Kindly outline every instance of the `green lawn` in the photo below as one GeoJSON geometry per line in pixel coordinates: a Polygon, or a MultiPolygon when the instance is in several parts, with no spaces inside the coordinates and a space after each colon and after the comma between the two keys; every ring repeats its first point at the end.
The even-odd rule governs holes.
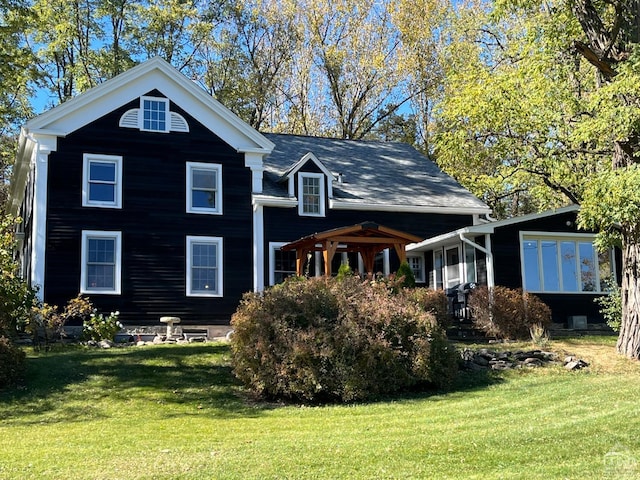
{"type": "Polygon", "coordinates": [[[640,365],[615,356],[612,339],[588,339],[553,343],[554,347],[577,353],[593,363],[590,371],[569,373],[558,367],[518,373],[513,371],[500,377],[463,376],[455,392],[411,396],[359,405],[306,407],[257,404],[247,400],[233,378],[228,364],[229,346],[215,343],[183,346],[160,346],[104,350],[71,349],[30,355],[27,387],[15,392],[0,393],[0,479],[334,479],[603,479],[640,478],[640,365]]]}

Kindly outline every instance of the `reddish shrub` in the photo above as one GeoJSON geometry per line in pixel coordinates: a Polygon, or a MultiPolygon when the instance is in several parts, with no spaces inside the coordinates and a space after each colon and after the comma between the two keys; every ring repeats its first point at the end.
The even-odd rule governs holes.
{"type": "Polygon", "coordinates": [[[416,289],[405,290],[405,294],[412,300],[418,303],[423,310],[434,315],[436,322],[443,328],[448,328],[451,324],[451,316],[448,309],[448,300],[443,290],[433,290],[426,288],[414,288],[416,289]]]}
{"type": "Polygon", "coordinates": [[[289,280],[264,292],[246,294],[233,317],[232,357],[235,375],[253,391],[263,397],[309,402],[326,401],[341,401],[348,402],[427,385],[443,387],[451,382],[457,369],[456,353],[431,315],[422,310],[416,303],[391,292],[387,285],[375,282],[363,282],[353,276],[340,279],[289,280]]]}
{"type": "Polygon", "coordinates": [[[528,339],[530,335],[530,328],[534,325],[540,325],[546,328],[551,324],[551,311],[547,305],[534,295],[524,292],[520,289],[516,290],[498,286],[490,290],[486,287],[475,288],[470,295],[469,303],[475,327],[489,335],[502,339],[528,339]]]}

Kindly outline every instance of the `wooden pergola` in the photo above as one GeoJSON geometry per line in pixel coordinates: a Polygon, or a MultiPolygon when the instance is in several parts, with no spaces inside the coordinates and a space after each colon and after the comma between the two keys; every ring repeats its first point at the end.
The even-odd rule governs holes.
{"type": "Polygon", "coordinates": [[[323,252],[325,276],[330,276],[332,259],[336,253],[349,252],[357,252],[361,255],[366,273],[372,276],[376,254],[388,248],[396,251],[401,263],[406,261],[406,244],[419,242],[423,239],[413,235],[386,227],[373,222],[365,222],[356,225],[334,229],[310,235],[289,243],[280,248],[284,251],[296,251],[296,267],[297,275],[302,276],[306,258],[309,253],[319,251],[323,252]]]}

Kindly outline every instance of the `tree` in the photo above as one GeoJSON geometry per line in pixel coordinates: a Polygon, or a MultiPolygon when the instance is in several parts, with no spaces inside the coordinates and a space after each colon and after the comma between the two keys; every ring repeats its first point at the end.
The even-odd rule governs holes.
{"type": "Polygon", "coordinates": [[[30,51],[21,44],[21,33],[24,27],[26,12],[26,6],[19,1],[5,1],[0,1],[0,212],[4,210],[8,195],[8,186],[15,154],[15,135],[18,127],[31,113],[30,97],[33,92],[29,82],[35,74],[32,67],[33,59],[30,51]]]}
{"type": "Polygon", "coordinates": [[[587,134],[597,135],[609,142],[611,150],[611,172],[607,169],[588,184],[580,219],[584,226],[601,229],[606,239],[614,238],[620,242],[622,250],[622,282],[621,286],[622,318],[617,350],[630,358],[640,359],[640,195],[640,176],[638,168],[638,157],[640,149],[640,53],[638,49],[640,20],[640,4],[635,0],[623,0],[599,5],[589,0],[577,0],[572,3],[572,10],[582,28],[586,41],[576,40],[575,49],[596,68],[600,87],[594,97],[592,118],[585,122],[584,129],[587,134]]]}
{"type": "Polygon", "coordinates": [[[595,2],[591,0],[558,0],[550,2],[535,0],[497,0],[490,6],[479,4],[458,11],[459,22],[451,30],[451,42],[447,50],[447,83],[440,121],[445,129],[438,139],[439,160],[448,172],[456,169],[461,181],[505,214],[513,214],[527,208],[539,209],[568,202],[582,203],[580,225],[602,231],[600,243],[619,240],[623,254],[622,291],[623,311],[618,351],[632,358],[640,358],[640,200],[633,192],[639,191],[640,179],[635,166],[640,148],[640,54],[637,49],[639,16],[638,3],[634,0],[595,2]],[[505,199],[517,199],[505,208],[505,199]]]}
{"type": "Polygon", "coordinates": [[[438,163],[474,193],[485,200],[499,217],[516,215],[578,201],[581,195],[584,175],[595,171],[598,160],[596,151],[574,136],[576,121],[584,110],[585,94],[593,89],[593,79],[574,52],[563,48],[579,31],[568,10],[556,8],[520,7],[517,12],[496,1],[495,9],[489,11],[482,2],[460,10],[450,28],[450,43],[442,53],[446,76],[445,89],[439,117],[441,131],[436,142],[438,163]]]}
{"type": "Polygon", "coordinates": [[[399,66],[399,54],[401,46],[400,33],[393,23],[391,2],[380,3],[369,0],[344,0],[337,2],[323,0],[307,2],[302,6],[302,21],[308,36],[305,42],[308,55],[313,59],[315,74],[310,75],[322,93],[318,100],[323,102],[324,121],[326,132],[341,138],[360,139],[369,135],[375,126],[394,113],[411,99],[412,95],[402,91],[403,80],[399,66]]]}

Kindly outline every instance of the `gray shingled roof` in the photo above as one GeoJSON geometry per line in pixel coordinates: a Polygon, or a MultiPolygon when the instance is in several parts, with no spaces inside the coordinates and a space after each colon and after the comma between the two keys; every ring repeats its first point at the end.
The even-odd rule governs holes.
{"type": "Polygon", "coordinates": [[[312,152],[334,176],[333,191],[335,200],[369,205],[465,208],[490,210],[485,204],[465,189],[451,177],[444,173],[429,159],[407,144],[394,142],[360,141],[277,134],[263,134],[276,145],[265,161],[264,194],[279,197],[287,197],[287,184],[277,180],[307,153],[312,152]],[[342,183],[336,181],[338,174],[342,174],[342,183]]]}

